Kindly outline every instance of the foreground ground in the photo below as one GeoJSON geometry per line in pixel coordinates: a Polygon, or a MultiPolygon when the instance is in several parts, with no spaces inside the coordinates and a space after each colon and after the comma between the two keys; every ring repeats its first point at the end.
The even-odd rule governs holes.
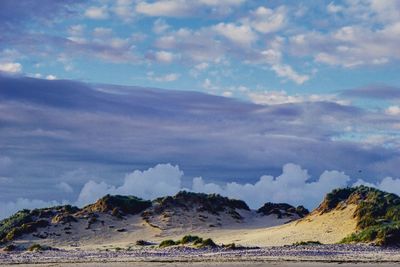
{"type": "Polygon", "coordinates": [[[353,264],[357,263],[357,266],[382,264],[382,266],[387,266],[400,263],[400,249],[385,249],[371,246],[349,245],[317,245],[313,246],[290,246],[252,249],[240,249],[232,250],[216,248],[217,249],[196,249],[184,247],[178,247],[166,249],[150,249],[111,251],[83,251],[77,250],[61,251],[23,252],[0,253],[0,265],[31,264],[37,264],[34,266],[79,266],[97,266],[102,263],[108,266],[167,266],[183,266],[189,262],[193,266],[232,266],[234,262],[239,266],[271,266],[276,263],[279,266],[308,266],[311,262],[319,266],[323,266],[329,263],[353,264]]]}
{"type": "MultiPolygon", "coordinates": [[[[375,266],[384,267],[389,267],[400,266],[400,264],[396,263],[379,263],[379,266],[375,263],[331,263],[323,262],[325,263],[317,262],[290,262],[274,261],[272,262],[202,262],[198,262],[190,263],[190,266],[195,267],[268,267],[272,266],[281,267],[331,267],[335,266],[348,267],[371,267],[375,266]]],[[[53,264],[55,263],[47,264],[27,264],[17,265],[20,267],[75,267],[73,266],[82,267],[94,267],[101,266],[124,267],[185,267],[189,265],[185,263],[168,262],[170,263],[151,262],[146,263],[140,262],[136,262],[114,263],[104,262],[102,263],[79,263],[53,264]]],[[[4,265],[7,266],[15,266],[13,265],[4,265]]]]}

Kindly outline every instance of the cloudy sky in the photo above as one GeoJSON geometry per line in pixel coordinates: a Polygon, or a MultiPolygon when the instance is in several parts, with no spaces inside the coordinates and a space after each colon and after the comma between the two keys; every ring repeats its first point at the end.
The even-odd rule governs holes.
{"type": "Polygon", "coordinates": [[[400,2],[395,0],[316,1],[186,0],[118,0],[66,1],[1,0],[0,8],[0,218],[22,207],[33,207],[65,202],[83,205],[106,193],[135,194],[145,198],[174,193],[183,188],[194,191],[213,192],[244,199],[254,208],[267,201],[278,201],[314,207],[325,193],[335,187],[363,183],[400,193],[399,167],[400,91],[400,2]]]}

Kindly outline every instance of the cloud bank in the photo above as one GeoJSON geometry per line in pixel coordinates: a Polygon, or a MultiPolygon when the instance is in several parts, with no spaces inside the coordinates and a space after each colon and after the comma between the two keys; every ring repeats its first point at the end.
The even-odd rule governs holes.
{"type": "MultiPolygon", "coordinates": [[[[254,183],[247,183],[243,184],[235,182],[221,183],[206,182],[202,177],[196,177],[192,179],[191,186],[187,187],[183,186],[183,181],[184,173],[179,167],[169,164],[159,164],[144,171],[136,170],[126,175],[121,185],[112,185],[104,181],[98,182],[91,180],[85,183],[79,194],[78,199],[70,204],[82,207],[88,204],[93,203],[98,199],[107,194],[116,195],[132,195],[146,199],[152,200],[158,197],[173,195],[182,190],[205,193],[217,193],[225,196],[244,200],[251,208],[256,209],[260,207],[267,202],[285,202],[294,205],[304,205],[309,208],[313,208],[319,203],[326,193],[335,188],[346,186],[351,179],[342,172],[334,171],[324,171],[317,180],[312,180],[307,170],[298,165],[291,163],[283,165],[282,172],[279,176],[275,177],[268,175],[263,175],[254,183]]],[[[60,202],[54,201],[29,200],[20,198],[15,202],[11,202],[1,203],[0,218],[3,218],[12,214],[21,209],[28,209],[46,207],[56,205],[60,205],[60,202]]],[[[67,183],[60,184],[64,189],[72,190],[67,183]]]]}

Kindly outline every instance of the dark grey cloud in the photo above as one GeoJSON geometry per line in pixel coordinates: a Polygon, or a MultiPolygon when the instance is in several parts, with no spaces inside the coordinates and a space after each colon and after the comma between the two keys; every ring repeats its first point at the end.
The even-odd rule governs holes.
{"type": "Polygon", "coordinates": [[[23,197],[48,200],[61,199],[75,199],[79,188],[90,179],[97,181],[104,180],[111,184],[121,182],[125,174],[135,169],[146,169],[160,163],[178,164],[185,173],[184,183],[190,183],[192,177],[201,176],[207,181],[222,181],[254,182],[263,174],[279,174],[283,165],[289,162],[301,165],[316,177],[326,170],[344,171],[354,179],[362,178],[368,182],[387,176],[397,177],[400,158],[398,150],[381,144],[367,143],[341,137],[349,134],[344,128],[351,126],[356,131],[376,129],[390,129],[399,123],[399,119],[380,114],[368,112],[359,108],[323,102],[262,106],[236,100],[194,92],[173,91],[147,88],[88,84],[65,80],[48,81],[23,77],[11,77],[1,76],[0,81],[0,152],[7,166],[0,170],[0,177],[7,177],[8,185],[0,188],[0,201],[23,197]],[[76,189],[74,194],[62,192],[56,188],[63,181],[76,189]]]}
{"type": "Polygon", "coordinates": [[[370,86],[361,87],[342,91],[342,95],[346,97],[361,98],[365,98],[381,100],[385,100],[400,99],[400,89],[399,87],[384,85],[368,85],[370,86]]]}

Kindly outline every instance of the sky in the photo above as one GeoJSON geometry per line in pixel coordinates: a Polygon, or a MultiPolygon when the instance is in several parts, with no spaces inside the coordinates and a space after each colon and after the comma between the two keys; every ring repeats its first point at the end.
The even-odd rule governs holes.
{"type": "Polygon", "coordinates": [[[362,184],[371,185],[400,194],[399,166],[400,90],[400,2],[395,0],[312,1],[190,0],[116,0],[66,1],[1,0],[0,8],[0,219],[20,209],[64,203],[84,205],[107,193],[135,194],[146,199],[173,193],[183,189],[201,192],[214,192],[246,200],[253,209],[267,201],[284,202],[314,208],[324,195],[335,187],[362,184]]]}

